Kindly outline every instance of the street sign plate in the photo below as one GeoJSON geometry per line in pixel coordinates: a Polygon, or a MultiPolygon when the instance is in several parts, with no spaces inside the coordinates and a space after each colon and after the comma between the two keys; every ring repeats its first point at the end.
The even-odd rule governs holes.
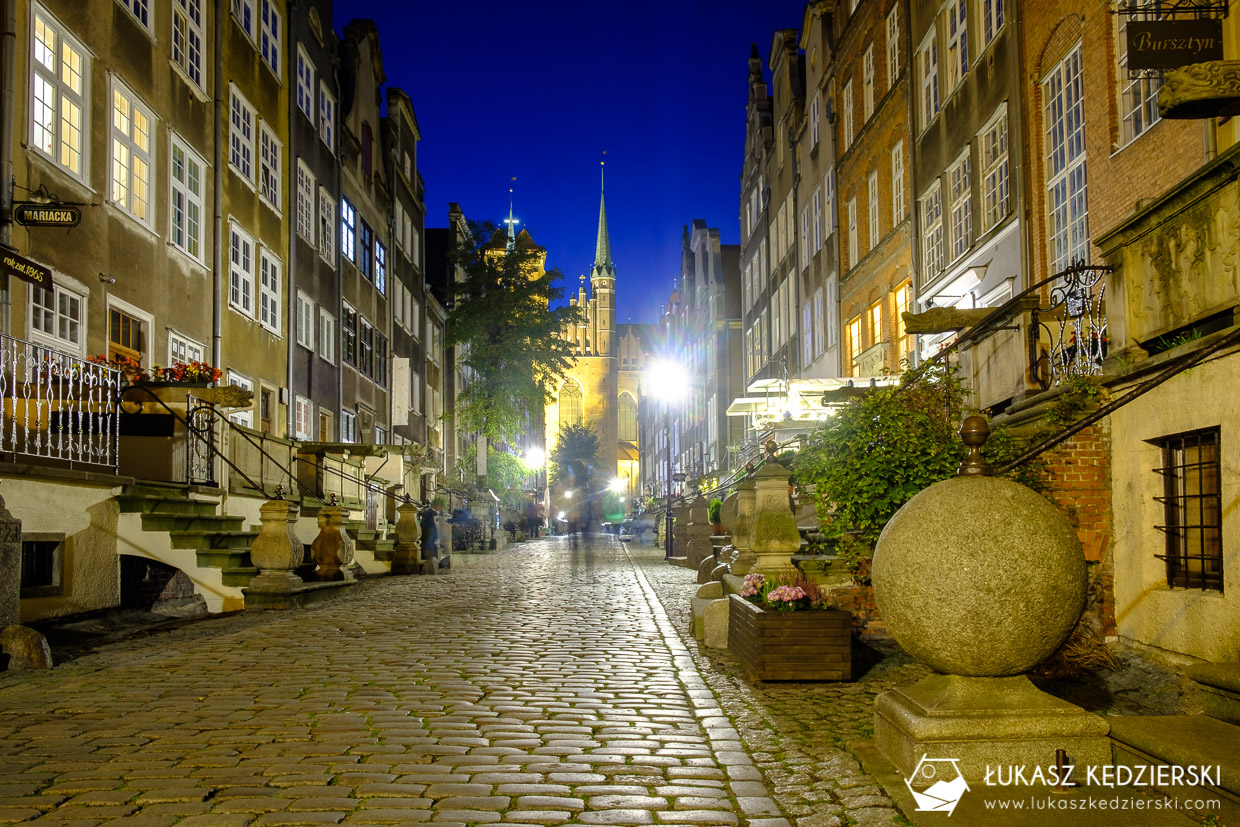
{"type": "Polygon", "coordinates": [[[35,204],[25,203],[16,206],[14,210],[14,217],[17,222],[25,226],[58,227],[75,227],[81,222],[81,210],[78,206],[49,204],[35,204]]]}
{"type": "Polygon", "coordinates": [[[51,270],[35,263],[13,252],[3,251],[0,255],[0,274],[12,276],[45,289],[50,289],[52,284],[51,270]]]}
{"type": "Polygon", "coordinates": [[[672,474],[672,480],[676,482],[684,482],[687,478],[687,474],[680,472],[672,474]]]}

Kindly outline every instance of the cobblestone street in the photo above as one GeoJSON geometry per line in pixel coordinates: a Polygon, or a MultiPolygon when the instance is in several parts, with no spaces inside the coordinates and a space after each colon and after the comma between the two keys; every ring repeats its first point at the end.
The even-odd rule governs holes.
{"type": "MultiPolygon", "coordinates": [[[[823,688],[781,687],[754,692],[680,636],[693,574],[666,565],[656,549],[625,550],[610,538],[576,550],[564,538],[527,543],[493,555],[458,556],[455,572],[435,578],[387,578],[365,581],[351,596],[298,612],[236,615],[110,646],[48,672],[0,675],[0,822],[219,825],[352,823],[699,824],[816,827],[853,819],[867,825],[896,817],[890,803],[839,746],[865,730],[874,681],[823,688]]],[[[906,680],[912,666],[898,665],[886,673],[906,680]]]]}

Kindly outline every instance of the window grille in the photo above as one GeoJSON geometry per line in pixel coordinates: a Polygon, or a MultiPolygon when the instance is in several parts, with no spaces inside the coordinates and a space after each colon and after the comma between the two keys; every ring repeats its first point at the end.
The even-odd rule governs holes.
{"type": "Polygon", "coordinates": [[[1164,506],[1164,524],[1156,526],[1166,537],[1166,553],[1158,556],[1165,561],[1168,586],[1223,591],[1223,564],[1221,534],[1221,508],[1219,444],[1219,428],[1213,428],[1164,438],[1152,442],[1162,450],[1162,467],[1154,469],[1163,479],[1163,496],[1155,498],[1164,506]]]}

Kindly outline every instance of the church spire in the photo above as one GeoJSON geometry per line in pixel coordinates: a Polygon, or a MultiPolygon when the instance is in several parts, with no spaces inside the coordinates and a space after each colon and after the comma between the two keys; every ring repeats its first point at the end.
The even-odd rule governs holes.
{"type": "Polygon", "coordinates": [[[599,223],[594,266],[595,274],[599,275],[601,271],[614,271],[614,265],[611,258],[610,244],[606,219],[605,198],[603,174],[603,166],[604,162],[600,162],[600,206],[599,223]]]}
{"type": "MultiPolygon", "coordinates": [[[[515,225],[520,222],[514,218],[513,211],[513,187],[510,186],[510,205],[509,216],[503,223],[507,224],[507,241],[506,250],[510,253],[514,251],[516,247],[516,240],[515,225]]],[[[515,182],[517,177],[510,179],[515,182]]]]}

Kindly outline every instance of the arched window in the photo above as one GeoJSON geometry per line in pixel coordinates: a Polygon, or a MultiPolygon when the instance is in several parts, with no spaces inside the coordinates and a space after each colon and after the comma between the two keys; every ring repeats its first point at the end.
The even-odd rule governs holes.
{"type": "Polygon", "coordinates": [[[637,404],[629,393],[620,393],[618,408],[618,440],[636,443],[638,440],[638,433],[637,404]]]}
{"type": "Polygon", "coordinates": [[[582,425],[584,417],[583,394],[579,385],[574,381],[568,380],[561,387],[558,400],[559,416],[559,424],[561,428],[571,425],[582,425]]]}

